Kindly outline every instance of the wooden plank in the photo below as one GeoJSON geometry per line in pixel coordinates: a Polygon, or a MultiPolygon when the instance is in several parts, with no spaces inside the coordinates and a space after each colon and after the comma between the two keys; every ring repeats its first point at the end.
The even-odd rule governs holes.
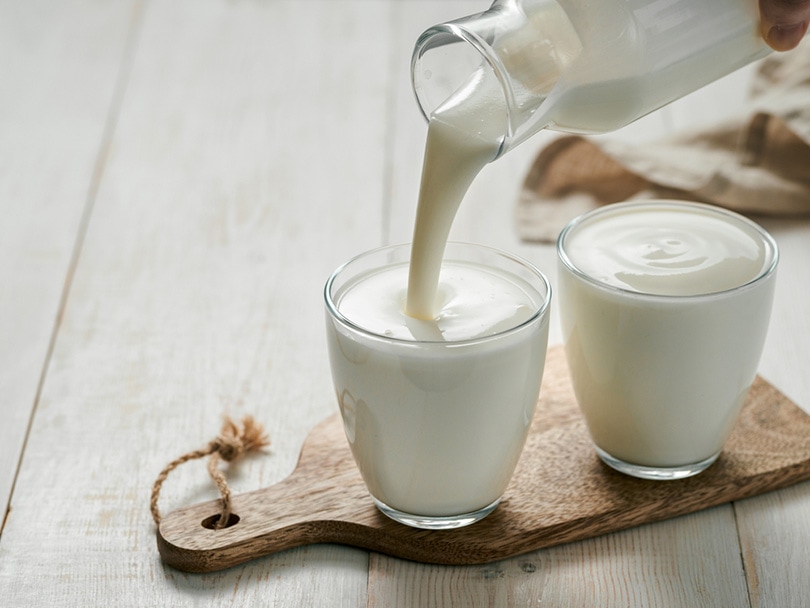
{"type": "MultiPolygon", "coordinates": [[[[321,290],[328,273],[348,256],[380,243],[384,118],[388,81],[388,4],[359,1],[241,3],[213,0],[166,0],[146,5],[137,50],[89,228],[42,393],[1,548],[0,595],[6,605],[252,605],[363,605],[366,591],[368,553],[340,547],[313,547],[211,576],[191,577],[160,565],[148,505],[150,484],[167,461],[214,438],[224,413],[251,413],[267,425],[273,444],[268,454],[246,461],[229,477],[235,493],[262,487],[284,477],[291,470],[308,429],[335,408],[326,356],[321,290]]],[[[216,496],[200,463],[183,466],[165,485],[162,510],[216,496]]]]}
{"type": "Polygon", "coordinates": [[[655,607],[678,606],[747,606],[744,584],[744,574],[734,557],[740,550],[733,528],[727,525],[729,507],[721,507],[653,525],[647,525],[618,533],[526,554],[516,558],[484,565],[459,567],[425,566],[375,554],[370,562],[371,571],[377,574],[369,582],[369,606],[403,607],[428,605],[439,607],[466,606],[636,606],[655,607]],[[706,534],[716,540],[711,544],[704,543],[706,534]],[[725,532],[718,536],[716,527],[725,532]]]}
{"type": "Polygon", "coordinates": [[[762,608],[770,607],[799,606],[806,604],[810,587],[807,574],[807,566],[810,561],[810,552],[808,548],[810,524],[810,483],[804,483],[791,488],[736,503],[735,508],[739,525],[741,542],[752,606],[762,608]]]}
{"type": "Polygon", "coordinates": [[[77,240],[81,237],[84,210],[92,201],[98,167],[102,166],[105,129],[134,19],[133,2],[91,2],[82,0],[54,3],[39,0],[21,3],[0,3],[0,221],[0,410],[4,422],[0,426],[0,504],[5,515],[21,453],[60,311],[61,302],[77,240]]]}

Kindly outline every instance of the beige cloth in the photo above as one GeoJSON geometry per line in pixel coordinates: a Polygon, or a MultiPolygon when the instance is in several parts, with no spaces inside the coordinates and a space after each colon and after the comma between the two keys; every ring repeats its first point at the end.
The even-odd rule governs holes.
{"type": "Polygon", "coordinates": [[[762,61],[755,76],[750,98],[742,115],[699,131],[682,133],[668,139],[641,145],[601,139],[597,141],[580,136],[564,136],[554,141],[540,152],[525,180],[517,209],[519,235],[526,241],[552,242],[566,223],[581,213],[601,205],[636,198],[676,198],[713,203],[742,213],[810,217],[810,36],[794,51],[771,55],[762,61]]]}

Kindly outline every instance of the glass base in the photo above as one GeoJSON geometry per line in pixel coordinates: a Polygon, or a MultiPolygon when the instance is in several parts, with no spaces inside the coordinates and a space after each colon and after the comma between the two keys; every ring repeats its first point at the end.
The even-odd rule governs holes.
{"type": "Polygon", "coordinates": [[[651,467],[630,463],[617,459],[598,447],[594,446],[598,455],[603,462],[612,468],[624,474],[643,479],[656,480],[674,480],[686,478],[699,474],[713,464],[719,456],[719,452],[708,458],[696,463],[673,467],[651,467]]]}
{"type": "Polygon", "coordinates": [[[498,505],[501,499],[499,498],[488,506],[474,512],[451,516],[428,516],[408,514],[390,507],[372,496],[377,507],[383,514],[397,522],[415,528],[430,530],[449,530],[467,526],[479,521],[491,513],[498,505]]]}

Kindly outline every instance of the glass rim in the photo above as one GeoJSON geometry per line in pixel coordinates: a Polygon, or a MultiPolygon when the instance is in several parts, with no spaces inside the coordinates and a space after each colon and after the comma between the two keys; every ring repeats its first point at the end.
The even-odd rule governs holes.
{"type": "MultiPolygon", "coordinates": [[[[415,346],[428,344],[438,346],[457,347],[493,341],[518,332],[546,316],[550,306],[552,297],[552,287],[547,277],[538,267],[524,258],[490,246],[458,241],[448,241],[447,246],[469,248],[495,255],[526,270],[536,278],[545,289],[545,294],[538,292],[543,300],[530,317],[518,324],[489,335],[459,340],[418,340],[385,336],[359,325],[342,314],[332,296],[332,287],[339,276],[351,265],[375,255],[380,255],[386,252],[411,247],[411,243],[402,243],[377,247],[351,257],[332,272],[326,281],[323,292],[325,305],[330,317],[348,329],[372,339],[403,346],[415,346]]],[[[402,263],[407,264],[408,259],[402,263]]],[[[443,262],[447,259],[443,256],[443,262]]]]}
{"type": "Polygon", "coordinates": [[[565,226],[557,237],[556,246],[557,256],[567,270],[577,277],[598,289],[637,299],[684,302],[694,300],[719,299],[752,288],[774,274],[779,262],[779,248],[774,238],[762,226],[737,212],[708,203],[671,199],[644,199],[644,200],[610,203],[582,214],[572,220],[565,226]],[[728,218],[751,229],[763,240],[770,255],[770,259],[754,277],[744,283],[722,290],[693,294],[658,294],[640,291],[606,283],[581,270],[573,261],[565,250],[565,238],[582,224],[598,216],[634,207],[657,207],[659,206],[699,209],[711,215],[728,218]]]}

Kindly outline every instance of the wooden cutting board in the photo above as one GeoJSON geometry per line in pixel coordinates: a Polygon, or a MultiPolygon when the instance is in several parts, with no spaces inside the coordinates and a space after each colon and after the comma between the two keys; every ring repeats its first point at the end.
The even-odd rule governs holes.
{"type": "Polygon", "coordinates": [[[773,490],[810,478],[810,417],[765,380],[757,377],[736,427],[717,463],[693,478],[675,481],[649,481],[632,478],[613,471],[598,460],[576,406],[562,347],[549,349],[539,402],[525,449],[503,501],[491,515],[470,527],[447,531],[423,531],[398,524],[379,513],[369,497],[355,465],[337,413],[316,426],[305,441],[297,467],[289,477],[274,486],[235,496],[232,505],[239,522],[219,531],[207,528],[202,523],[218,513],[218,500],[177,510],[164,517],[157,534],[159,552],[166,563],[183,571],[202,572],[218,570],[293,547],[314,543],[342,543],[421,562],[454,565],[483,563],[668,518],[773,490]]]}

